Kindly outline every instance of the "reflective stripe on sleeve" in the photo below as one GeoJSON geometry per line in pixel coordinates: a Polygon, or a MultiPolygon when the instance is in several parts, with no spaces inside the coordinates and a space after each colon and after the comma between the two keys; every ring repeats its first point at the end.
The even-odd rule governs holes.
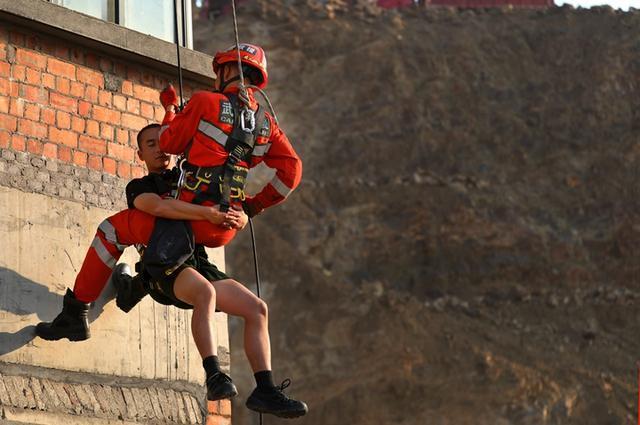
{"type": "Polygon", "coordinates": [[[162,126],[161,126],[158,134],[158,138],[160,138],[163,132],[167,129],[168,129],[169,125],[164,125],[162,126]]]}
{"type": "Polygon", "coordinates": [[[119,251],[123,251],[128,245],[123,245],[118,242],[115,229],[113,225],[107,220],[104,220],[98,227],[104,234],[107,241],[115,245],[119,251]]]}
{"type": "Polygon", "coordinates": [[[286,185],[279,179],[277,175],[271,180],[270,184],[276,189],[276,190],[280,195],[286,198],[293,190],[286,185]]]}
{"type": "Polygon", "coordinates": [[[201,119],[198,126],[198,130],[224,147],[226,144],[228,137],[223,131],[214,125],[201,119]]]}
{"type": "Polygon", "coordinates": [[[112,269],[115,267],[117,261],[110,253],[104,245],[101,239],[97,235],[93,241],[91,245],[95,250],[98,256],[103,263],[108,267],[112,269]]]}
{"type": "Polygon", "coordinates": [[[270,146],[271,148],[271,143],[266,143],[268,144],[260,145],[255,145],[253,150],[252,155],[258,157],[264,156],[269,150],[270,146]]]}

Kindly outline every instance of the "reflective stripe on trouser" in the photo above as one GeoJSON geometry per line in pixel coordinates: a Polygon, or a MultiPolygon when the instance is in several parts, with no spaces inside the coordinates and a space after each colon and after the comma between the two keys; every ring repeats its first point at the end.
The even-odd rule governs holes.
{"type": "MultiPolygon", "coordinates": [[[[80,271],[77,275],[73,291],[78,300],[88,303],[95,301],[103,290],[111,275],[113,267],[121,255],[124,247],[136,244],[147,244],[152,233],[155,222],[155,217],[135,209],[126,209],[110,217],[101,224],[94,240],[86,255],[80,271]],[[110,232],[111,226],[114,231],[110,232]]],[[[225,245],[235,236],[235,230],[229,230],[205,221],[191,222],[196,242],[209,247],[217,247],[225,245]]]]}

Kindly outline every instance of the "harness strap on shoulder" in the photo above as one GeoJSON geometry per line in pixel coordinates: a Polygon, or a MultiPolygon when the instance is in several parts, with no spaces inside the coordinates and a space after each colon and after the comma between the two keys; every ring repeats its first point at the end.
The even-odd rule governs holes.
{"type": "MultiPolygon", "coordinates": [[[[237,171],[236,166],[239,162],[244,161],[250,165],[252,153],[255,145],[255,141],[264,124],[265,116],[264,108],[259,105],[255,115],[256,123],[254,131],[249,133],[242,130],[240,126],[240,122],[241,106],[237,95],[229,93],[228,97],[234,110],[234,124],[232,132],[227,141],[225,148],[229,153],[228,158],[224,166],[224,171],[221,186],[221,195],[219,203],[221,212],[227,211],[231,203],[233,180],[237,171]]],[[[242,182],[242,190],[244,187],[244,182],[242,182]]]]}

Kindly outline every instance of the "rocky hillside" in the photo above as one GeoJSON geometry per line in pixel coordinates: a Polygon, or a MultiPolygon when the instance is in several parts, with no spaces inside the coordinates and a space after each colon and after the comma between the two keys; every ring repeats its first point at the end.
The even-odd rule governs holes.
{"type": "MultiPolygon", "coordinates": [[[[292,393],[309,402],[311,413],[296,424],[318,425],[561,424],[595,425],[632,423],[636,414],[636,362],[640,348],[640,251],[640,143],[640,13],[618,13],[609,9],[489,10],[411,9],[383,12],[357,3],[349,9],[337,0],[320,7],[315,1],[262,1],[244,3],[239,12],[241,39],[263,45],[269,53],[271,95],[281,122],[304,161],[304,181],[284,205],[272,208],[255,220],[265,296],[269,303],[276,378],[293,377],[292,393]]],[[[233,371],[242,393],[234,410],[235,424],[257,423],[242,405],[252,385],[243,354],[240,323],[233,322],[233,371]]],[[[233,38],[230,17],[196,26],[197,48],[211,53],[231,45],[233,38]]],[[[254,288],[248,230],[227,249],[229,272],[254,288]]],[[[285,423],[270,417],[264,423],[285,423]]]]}

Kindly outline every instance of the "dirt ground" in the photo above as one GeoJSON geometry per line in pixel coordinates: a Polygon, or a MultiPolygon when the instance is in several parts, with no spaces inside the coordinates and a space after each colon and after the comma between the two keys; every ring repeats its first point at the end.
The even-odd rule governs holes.
{"type": "MultiPolygon", "coordinates": [[[[264,46],[269,56],[269,92],[282,125],[304,162],[303,182],[287,201],[255,218],[263,288],[269,307],[276,379],[293,378],[290,393],[308,402],[311,412],[296,425],[427,424],[431,425],[576,424],[611,425],[635,423],[639,321],[640,167],[640,12],[621,13],[606,9],[493,10],[413,9],[382,12],[363,3],[296,1],[246,1],[239,10],[241,39],[264,46]]],[[[242,404],[252,388],[252,376],[242,353],[241,322],[232,321],[232,372],[241,392],[234,407],[234,424],[258,423],[242,404]]],[[[211,54],[233,43],[231,18],[227,16],[195,25],[196,48],[211,54]]],[[[248,230],[227,248],[228,272],[254,289],[250,241],[248,230]]],[[[264,424],[290,423],[269,416],[264,424]]],[[[266,177],[264,171],[256,176],[255,186],[266,177]]]]}

